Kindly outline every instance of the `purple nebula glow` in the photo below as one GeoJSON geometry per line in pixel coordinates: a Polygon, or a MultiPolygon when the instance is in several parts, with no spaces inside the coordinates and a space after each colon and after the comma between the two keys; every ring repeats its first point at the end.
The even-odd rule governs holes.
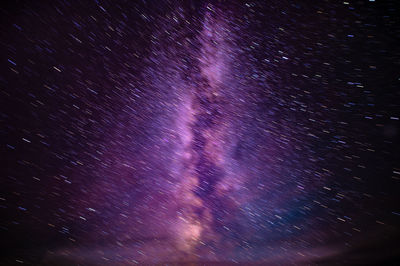
{"type": "Polygon", "coordinates": [[[4,166],[1,206],[5,213],[1,226],[6,254],[0,260],[5,265],[20,263],[51,265],[162,265],[166,264],[211,265],[325,265],[382,264],[395,262],[399,256],[399,169],[398,146],[399,111],[398,72],[399,55],[395,36],[400,31],[395,16],[397,9],[393,3],[319,1],[315,3],[290,3],[279,1],[116,1],[51,2],[17,2],[2,8],[2,102],[4,166]]]}

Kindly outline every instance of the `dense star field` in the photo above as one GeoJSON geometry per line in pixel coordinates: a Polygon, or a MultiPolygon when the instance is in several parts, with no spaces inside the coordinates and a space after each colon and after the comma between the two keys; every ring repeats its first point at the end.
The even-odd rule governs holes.
{"type": "Polygon", "coordinates": [[[121,1],[15,1],[1,4],[0,103],[1,129],[1,248],[0,265],[121,265],[152,264],[229,265],[339,265],[400,263],[400,165],[399,150],[400,86],[399,9],[393,1],[121,1]]]}

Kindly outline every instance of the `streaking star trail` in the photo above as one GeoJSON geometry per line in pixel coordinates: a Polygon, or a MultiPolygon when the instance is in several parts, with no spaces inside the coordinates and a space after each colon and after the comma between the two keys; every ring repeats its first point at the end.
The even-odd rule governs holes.
{"type": "Polygon", "coordinates": [[[396,264],[399,258],[399,152],[399,51],[397,43],[400,30],[396,16],[398,9],[393,1],[319,1],[315,3],[296,3],[277,1],[56,1],[49,3],[34,1],[1,6],[1,101],[3,173],[0,198],[2,245],[0,264],[57,265],[313,265],[396,264]]]}

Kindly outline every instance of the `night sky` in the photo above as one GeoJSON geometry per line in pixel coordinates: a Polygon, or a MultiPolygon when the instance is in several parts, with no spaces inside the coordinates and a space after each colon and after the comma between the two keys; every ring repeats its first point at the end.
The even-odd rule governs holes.
{"type": "Polygon", "coordinates": [[[400,264],[400,48],[400,11],[393,1],[188,1],[43,1],[5,1],[0,6],[0,88],[1,146],[0,221],[1,265],[166,265],[309,265],[400,264]]]}

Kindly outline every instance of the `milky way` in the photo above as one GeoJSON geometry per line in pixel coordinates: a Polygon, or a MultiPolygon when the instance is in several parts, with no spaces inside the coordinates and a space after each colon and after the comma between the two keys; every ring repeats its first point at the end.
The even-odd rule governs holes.
{"type": "Polygon", "coordinates": [[[2,171],[1,200],[2,264],[86,265],[187,264],[193,265],[238,264],[282,265],[379,264],[396,261],[399,256],[399,189],[400,169],[397,145],[399,141],[399,37],[398,9],[390,2],[361,1],[357,2],[319,1],[313,4],[278,1],[109,1],[55,2],[35,1],[1,7],[1,63],[2,171]]]}

